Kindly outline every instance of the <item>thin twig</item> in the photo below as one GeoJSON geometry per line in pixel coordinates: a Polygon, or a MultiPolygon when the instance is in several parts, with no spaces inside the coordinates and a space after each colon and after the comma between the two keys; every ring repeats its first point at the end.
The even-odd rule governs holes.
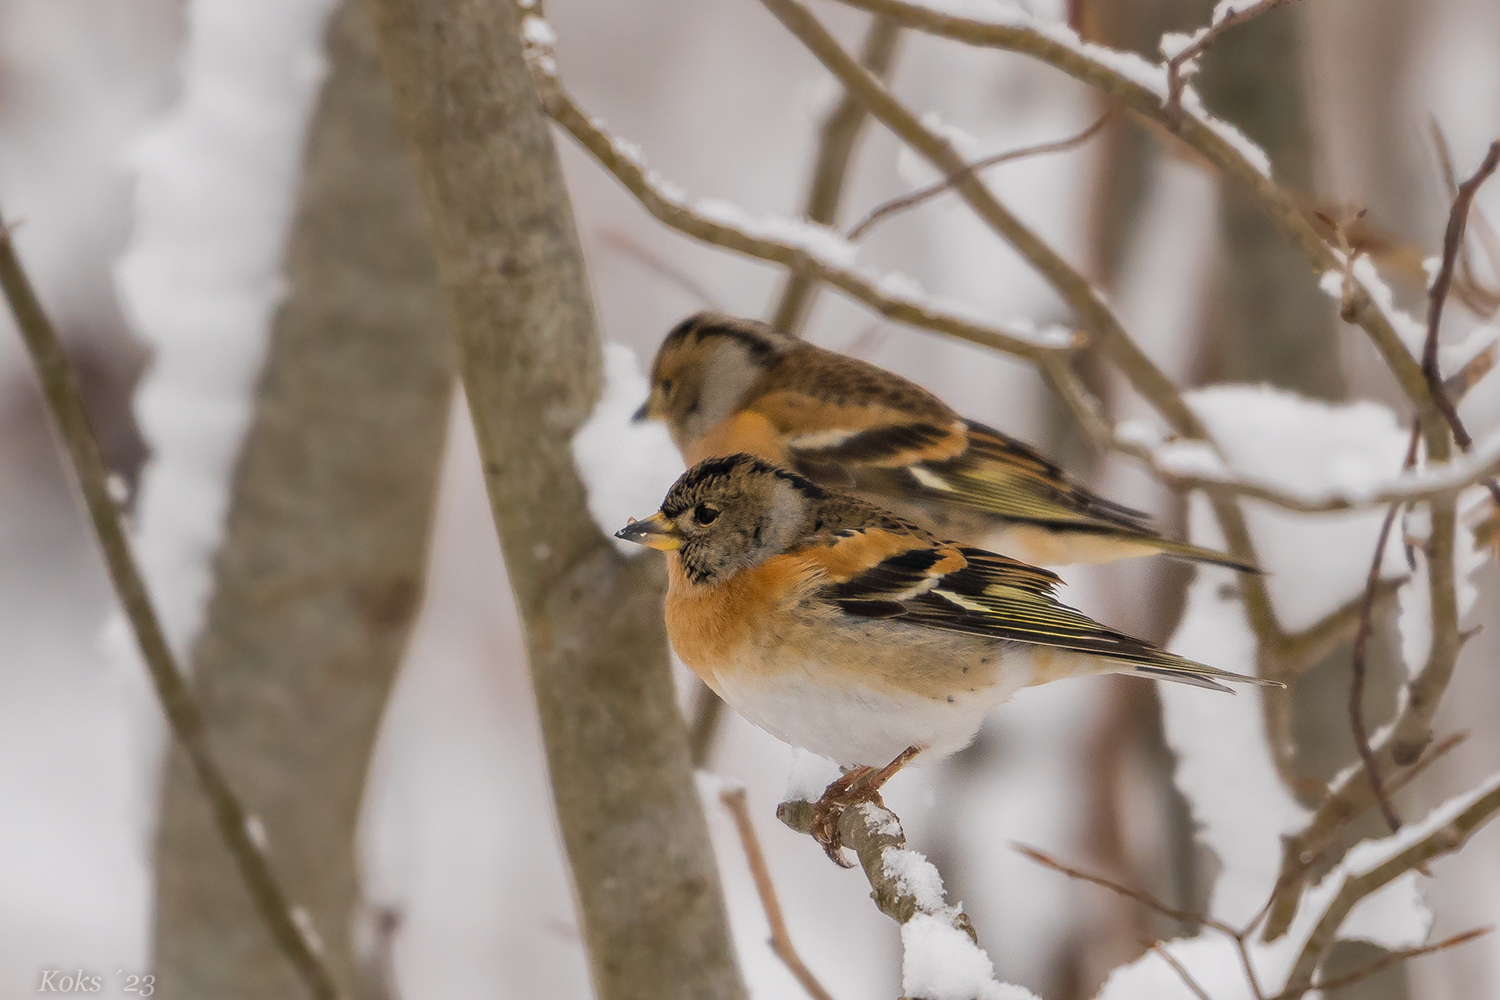
{"type": "MultiPolygon", "coordinates": [[[[1422,369],[1439,410],[1449,425],[1459,447],[1466,452],[1472,445],[1472,441],[1459,416],[1453,403],[1444,391],[1439,366],[1439,351],[1438,336],[1445,303],[1453,281],[1454,271],[1464,240],[1470,208],[1479,189],[1500,165],[1500,140],[1496,140],[1489,148],[1487,155],[1473,175],[1459,186],[1451,208],[1444,238],[1441,266],[1429,292],[1429,306],[1427,320],[1427,334],[1422,355],[1422,369]]],[[[1500,486],[1492,482],[1489,489],[1500,504],[1500,486]]]]}
{"type": "MultiPolygon", "coordinates": [[[[1483,285],[1473,271],[1471,260],[1466,241],[1459,251],[1459,267],[1463,274],[1462,280],[1456,279],[1455,291],[1470,310],[1486,318],[1492,317],[1500,306],[1500,292],[1490,290],[1483,285]]],[[[1458,198],[1459,191],[1450,146],[1437,120],[1434,116],[1429,118],[1429,128],[1438,158],[1440,170],[1451,203],[1458,198]]],[[[1477,206],[1470,206],[1470,223],[1476,230],[1489,258],[1492,272],[1500,278],[1500,252],[1493,229],[1477,206]]]]}
{"type": "MultiPolygon", "coordinates": [[[[804,210],[804,218],[821,224],[833,225],[836,221],[854,151],[868,118],[868,108],[853,95],[845,91],[838,104],[825,119],[820,130],[819,149],[804,210]]],[[[808,272],[793,269],[789,271],[770,322],[774,328],[796,337],[806,319],[817,291],[818,280],[808,272]]],[[[873,19],[864,41],[859,63],[880,80],[888,78],[902,27],[891,19],[877,16],[873,19]]]]}
{"type": "Polygon", "coordinates": [[[832,996],[819,982],[797,953],[792,943],[774,887],[766,860],[752,823],[745,790],[741,787],[723,789],[720,794],[720,800],[730,813],[735,823],[768,924],[770,933],[769,943],[773,951],[783,962],[813,1000],[832,1000],[832,996]]]}
{"type": "Polygon", "coordinates": [[[1446,377],[1443,381],[1444,392],[1451,398],[1457,400],[1462,398],[1482,379],[1494,369],[1500,349],[1500,340],[1482,350],[1462,366],[1458,372],[1446,377]]]}
{"type": "Polygon", "coordinates": [[[1250,954],[1246,939],[1255,922],[1242,929],[1238,929],[1224,922],[1200,913],[1182,910],[1168,905],[1143,889],[1124,885],[1104,877],[1068,866],[1035,848],[1013,842],[1012,847],[1034,862],[1058,872],[1070,878],[1096,885],[1139,903],[1163,915],[1188,925],[1206,927],[1222,934],[1234,943],[1249,984],[1257,1000],[1265,1000],[1250,954]]]}
{"type": "Polygon", "coordinates": [[[1149,942],[1149,950],[1155,953],[1174,970],[1189,990],[1200,1000],[1212,1000],[1212,998],[1200,984],[1195,980],[1184,966],[1163,946],[1161,942],[1149,942]]]}
{"type": "Polygon", "coordinates": [[[35,365],[50,410],[77,479],[113,585],[128,620],[174,736],[186,752],[214,814],[216,825],[272,938],[315,998],[331,1000],[340,994],[318,948],[305,935],[262,849],[257,845],[247,825],[248,814],[231,789],[211,749],[202,710],[184,682],[134,558],[117,509],[109,493],[107,473],[64,350],[15,252],[9,227],[0,218],[0,283],[35,365]]]}
{"type": "MultiPolygon", "coordinates": [[[[1392,834],[1400,830],[1401,820],[1387,794],[1375,755],[1370,745],[1364,714],[1364,694],[1366,675],[1366,653],[1368,640],[1373,630],[1373,613],[1386,549],[1391,531],[1401,505],[1392,503],[1387,510],[1377,540],[1361,601],[1359,620],[1353,644],[1351,659],[1351,681],[1348,708],[1354,740],[1373,794],[1392,834]]],[[[1420,438],[1419,428],[1413,426],[1402,469],[1411,468],[1416,460],[1420,438]]]]}
{"type": "Polygon", "coordinates": [[[685,293],[704,307],[718,311],[723,311],[722,303],[700,283],[683,269],[671,263],[626,234],[612,230],[604,230],[598,234],[601,242],[644,267],[685,293]]]}
{"type": "Polygon", "coordinates": [[[1226,32],[1245,23],[1270,10],[1291,3],[1295,0],[1260,0],[1248,7],[1238,10],[1230,9],[1206,28],[1200,30],[1192,42],[1167,61],[1168,95],[1165,110],[1168,127],[1176,131],[1182,120],[1182,98],[1189,79],[1197,72],[1196,61],[1226,32]]]}
{"type": "Polygon", "coordinates": [[[1326,993],[1349,986],[1405,961],[1450,949],[1475,940],[1492,932],[1493,926],[1470,930],[1429,945],[1393,952],[1348,974],[1314,984],[1311,989],[1326,993]]]}
{"type": "Polygon", "coordinates": [[[995,154],[966,165],[962,170],[939,181],[903,196],[891,199],[873,208],[846,232],[846,237],[852,241],[861,240],[874,225],[892,215],[911,209],[952,188],[960,181],[981,170],[1022,159],[1070,150],[1082,145],[1099,132],[1109,120],[1113,111],[1108,110],[1084,130],[1070,137],[995,154]]]}
{"type": "Polygon", "coordinates": [[[1104,877],[1069,866],[1034,847],[1012,841],[1012,848],[1033,862],[1076,880],[1096,885],[1139,903],[1160,914],[1181,923],[1194,927],[1205,926],[1225,933],[1232,937],[1238,933],[1235,929],[1202,913],[1184,910],[1171,906],[1143,889],[1124,885],[1104,877]]]}

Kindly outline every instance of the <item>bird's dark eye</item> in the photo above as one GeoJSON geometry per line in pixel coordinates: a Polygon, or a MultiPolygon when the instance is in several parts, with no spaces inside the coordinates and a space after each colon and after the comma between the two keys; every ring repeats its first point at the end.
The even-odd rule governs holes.
{"type": "Polygon", "coordinates": [[[663,397],[669,396],[673,387],[673,383],[671,379],[663,379],[660,385],[663,397]]]}
{"type": "Polygon", "coordinates": [[[712,523],[721,514],[719,510],[709,505],[700,503],[694,510],[694,519],[701,525],[707,525],[712,523]]]}

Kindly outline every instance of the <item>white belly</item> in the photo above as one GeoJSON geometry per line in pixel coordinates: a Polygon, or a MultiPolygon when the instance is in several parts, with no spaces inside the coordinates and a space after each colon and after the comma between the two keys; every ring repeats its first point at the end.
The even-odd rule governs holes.
{"type": "Polygon", "coordinates": [[[1029,653],[1021,648],[1007,653],[1000,683],[973,692],[961,691],[937,699],[898,689],[877,689],[838,677],[818,663],[768,673],[757,670],[726,671],[718,675],[715,686],[726,702],[746,719],[781,740],[846,765],[883,766],[912,745],[924,750],[917,763],[934,761],[960,750],[972,741],[987,713],[1033,679],[1029,653]]]}

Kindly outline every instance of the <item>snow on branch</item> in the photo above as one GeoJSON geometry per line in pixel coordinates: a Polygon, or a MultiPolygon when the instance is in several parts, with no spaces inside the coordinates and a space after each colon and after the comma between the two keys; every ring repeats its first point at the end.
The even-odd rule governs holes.
{"type": "MultiPolygon", "coordinates": [[[[980,946],[968,916],[959,906],[948,904],[941,874],[922,854],[906,849],[904,831],[896,814],[873,803],[862,803],[843,812],[839,827],[843,844],[856,852],[879,909],[902,925],[903,958],[902,973],[903,995],[911,1000],[1037,1000],[1026,988],[996,981],[992,962],[980,946]]],[[[814,802],[794,799],[780,804],[776,814],[786,826],[800,833],[811,833],[814,802]]]]}
{"type": "Polygon", "coordinates": [[[890,319],[960,339],[1032,361],[1079,346],[1077,335],[1060,327],[1039,328],[1018,322],[1002,328],[964,306],[926,295],[915,280],[900,274],[871,275],[855,268],[856,247],[835,230],[823,225],[776,217],[755,216],[728,201],[717,199],[691,199],[683,190],[646,166],[639,148],[612,135],[601,121],[586,114],[562,88],[545,56],[530,60],[548,113],[636,198],[653,217],[675,230],[706,243],[816,276],[890,319]]]}
{"type": "Polygon", "coordinates": [[[1111,444],[1113,450],[1139,459],[1162,482],[1178,490],[1208,489],[1263,502],[1299,514],[1319,514],[1380,509],[1387,506],[1456,496],[1467,489],[1483,485],[1500,474],[1500,432],[1492,435],[1471,453],[1451,463],[1415,471],[1403,470],[1384,478],[1361,466],[1347,466],[1347,479],[1335,488],[1316,492],[1294,490],[1288,486],[1240,475],[1228,468],[1219,455],[1200,441],[1184,440],[1160,441],[1153,429],[1133,421],[1116,428],[1111,444]]]}
{"type": "Polygon", "coordinates": [[[1198,72],[1198,60],[1224,33],[1274,8],[1286,5],[1296,0],[1262,0],[1237,10],[1231,5],[1234,0],[1223,0],[1214,10],[1210,25],[1190,34],[1167,34],[1161,40],[1160,49],[1167,58],[1168,96],[1165,112],[1168,122],[1181,122],[1183,111],[1183,97],[1189,81],[1198,72]]]}
{"type": "MultiPolygon", "coordinates": [[[[912,29],[974,45],[1030,55],[1121,102],[1126,108],[1166,128],[1229,179],[1242,187],[1308,260],[1317,274],[1336,271],[1343,276],[1343,258],[1314,228],[1295,199],[1273,181],[1265,153],[1231,126],[1206,115],[1192,90],[1184,92],[1181,120],[1174,127],[1168,113],[1169,88],[1166,67],[1083,40],[1066,25],[1040,20],[1007,3],[992,0],[961,4],[964,15],[952,13],[936,0],[924,4],[904,0],[840,0],[845,4],[894,20],[912,29]]],[[[1438,416],[1418,361],[1404,345],[1394,322],[1362,281],[1355,280],[1350,288],[1349,320],[1362,326],[1408,397],[1423,416],[1438,416]]],[[[1429,453],[1438,458],[1442,447],[1429,440],[1429,453]]]]}

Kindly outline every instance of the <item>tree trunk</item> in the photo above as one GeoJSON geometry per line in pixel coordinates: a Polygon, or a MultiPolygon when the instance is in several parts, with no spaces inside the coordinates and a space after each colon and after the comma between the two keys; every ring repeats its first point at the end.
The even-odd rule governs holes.
{"type": "Polygon", "coordinates": [[[575,885],[595,988],[601,998],[739,998],[745,996],[732,953],[722,897],[666,657],[660,565],[652,558],[620,556],[588,516],[585,489],[571,459],[571,438],[599,397],[602,359],[578,240],[551,136],[521,50],[517,10],[504,0],[372,0],[388,77],[416,153],[494,516],[523,627],[547,751],[553,794],[575,885]]]}
{"type": "MultiPolygon", "coordinates": [[[[417,186],[404,150],[363,8],[349,3],[331,21],[328,38],[331,72],[311,127],[302,190],[288,256],[289,298],[277,315],[252,427],[238,459],[226,535],[215,565],[215,589],[194,655],[194,683],[230,781],[268,834],[271,857],[296,903],[307,910],[325,945],[331,970],[348,994],[356,977],[351,932],[359,901],[354,835],[366,771],[389,690],[423,589],[426,552],[454,374],[453,354],[417,186]]],[[[159,838],[155,969],[162,998],[290,998],[303,990],[259,921],[183,754],[174,747],[169,757],[159,838]]]]}

